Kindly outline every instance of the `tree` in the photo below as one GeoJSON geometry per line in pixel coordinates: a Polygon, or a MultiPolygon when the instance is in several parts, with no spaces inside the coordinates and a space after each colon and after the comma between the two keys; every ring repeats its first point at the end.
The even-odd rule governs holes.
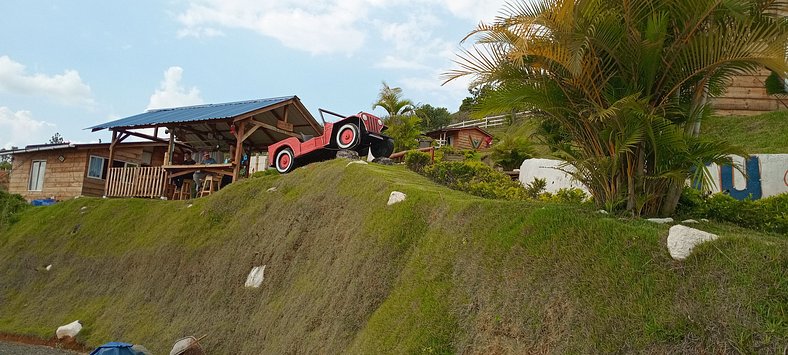
{"type": "Polygon", "coordinates": [[[64,139],[60,134],[59,132],[56,132],[50,139],[48,143],[51,144],[60,144],[64,143],[64,139]]]}
{"type": "Polygon", "coordinates": [[[420,129],[426,132],[435,130],[448,125],[451,121],[451,115],[446,107],[434,107],[428,104],[424,104],[415,109],[415,113],[421,120],[420,129]]]}
{"type": "Polygon", "coordinates": [[[447,73],[447,81],[470,74],[476,82],[495,84],[496,88],[485,96],[477,106],[482,114],[531,110],[551,133],[546,141],[557,154],[575,168],[574,177],[587,186],[599,206],[609,210],[624,209],[636,215],[672,214],[686,180],[690,178],[708,182],[706,162],[728,162],[727,155],[742,152],[734,146],[700,136],[700,122],[711,114],[708,97],[721,93],[735,75],[752,72],[763,66],[777,73],[785,73],[784,46],[788,37],[785,18],[776,15],[786,5],[780,1],[742,0],[726,1],[702,0],[552,0],[509,4],[499,18],[491,24],[481,24],[466,38],[475,38],[476,46],[459,54],[459,69],[447,73]]]}
{"type": "Polygon", "coordinates": [[[383,87],[379,93],[377,101],[372,106],[373,109],[380,107],[386,111],[388,116],[386,119],[392,117],[411,113],[414,109],[413,102],[407,99],[402,99],[402,89],[398,87],[393,88],[388,86],[385,81],[382,83],[383,87]]]}
{"type": "Polygon", "coordinates": [[[489,83],[486,83],[469,88],[468,90],[471,95],[470,97],[466,97],[462,102],[459,108],[459,111],[469,113],[473,112],[476,105],[494,89],[493,85],[489,83]]]}

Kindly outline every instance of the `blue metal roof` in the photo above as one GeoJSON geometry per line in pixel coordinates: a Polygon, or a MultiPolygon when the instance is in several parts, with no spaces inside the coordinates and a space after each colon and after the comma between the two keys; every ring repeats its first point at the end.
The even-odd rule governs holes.
{"type": "Polygon", "coordinates": [[[286,96],[284,97],[270,98],[235,102],[192,106],[152,110],[139,114],[94,126],[87,128],[95,131],[103,129],[108,129],[120,127],[132,127],[161,125],[171,123],[191,122],[230,118],[261,109],[293,99],[297,99],[297,96],[286,96]]]}

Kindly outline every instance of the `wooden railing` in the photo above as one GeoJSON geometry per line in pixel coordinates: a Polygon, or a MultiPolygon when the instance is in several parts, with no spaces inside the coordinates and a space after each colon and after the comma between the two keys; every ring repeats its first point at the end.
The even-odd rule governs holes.
{"type": "MultiPolygon", "coordinates": [[[[474,127],[487,128],[507,124],[508,119],[513,115],[507,113],[506,115],[490,116],[480,119],[469,120],[451,124],[447,125],[446,128],[459,128],[474,127]]],[[[525,117],[529,115],[529,112],[520,112],[515,114],[515,117],[525,117]]]]}
{"type": "Polygon", "coordinates": [[[108,197],[135,197],[158,198],[166,195],[168,185],[167,180],[168,174],[166,170],[161,167],[127,167],[123,168],[110,168],[107,177],[108,181],[106,195],[108,197]]]}

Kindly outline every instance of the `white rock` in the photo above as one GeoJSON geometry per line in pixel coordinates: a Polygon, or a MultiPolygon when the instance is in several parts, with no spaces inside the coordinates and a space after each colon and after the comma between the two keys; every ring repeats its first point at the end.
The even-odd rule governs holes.
{"type": "Polygon", "coordinates": [[[188,350],[197,340],[193,337],[189,336],[181,339],[176,342],[173,347],[169,354],[172,355],[178,355],[182,354],[188,350]]]}
{"type": "Polygon", "coordinates": [[[677,260],[682,260],[689,256],[693,248],[697,245],[704,242],[713,240],[718,238],[717,235],[681,225],[674,225],[669,229],[669,233],[667,241],[667,246],[671,257],[677,260]]]}
{"type": "Polygon", "coordinates": [[[259,288],[262,283],[264,279],[264,273],[266,265],[262,265],[264,266],[259,266],[253,267],[248,276],[244,285],[246,287],[259,288]]]}
{"type": "Polygon", "coordinates": [[[193,204],[189,204],[185,207],[189,208],[193,206],[193,204]]]}
{"type": "Polygon", "coordinates": [[[81,331],[82,327],[81,323],[77,320],[73,322],[59,327],[58,327],[56,331],[56,335],[59,340],[65,337],[75,337],[81,331]]]}
{"type": "Polygon", "coordinates": [[[83,211],[87,209],[87,206],[82,206],[80,209],[80,211],[83,211]]]}
{"type": "Polygon", "coordinates": [[[46,266],[45,269],[46,271],[50,271],[52,267],[52,265],[50,264],[46,266]]]}
{"type": "Polygon", "coordinates": [[[268,189],[267,190],[268,193],[277,191],[277,187],[272,187],[268,189]]]}
{"type": "Polygon", "coordinates": [[[675,221],[671,218],[670,217],[666,218],[648,218],[647,221],[660,224],[667,224],[672,223],[675,221]]]}
{"type": "Polygon", "coordinates": [[[708,219],[704,218],[702,218],[701,221],[704,222],[708,223],[710,221],[708,219]]]}
{"type": "Polygon", "coordinates": [[[601,209],[597,211],[597,213],[602,214],[610,214],[605,210],[601,209]]]}
{"type": "Polygon", "coordinates": [[[368,163],[368,162],[361,160],[354,160],[350,162],[346,165],[346,167],[351,165],[354,164],[358,164],[367,165],[368,163]]]}
{"type": "Polygon", "coordinates": [[[407,196],[404,193],[396,191],[392,191],[388,200],[387,205],[393,205],[393,204],[401,202],[405,200],[407,196]]]}
{"type": "Polygon", "coordinates": [[[698,222],[697,220],[691,219],[687,219],[682,221],[683,224],[697,224],[698,222]]]}

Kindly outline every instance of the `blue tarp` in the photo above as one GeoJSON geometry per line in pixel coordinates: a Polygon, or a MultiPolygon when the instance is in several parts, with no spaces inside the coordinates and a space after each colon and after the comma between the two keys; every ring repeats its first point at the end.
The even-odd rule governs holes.
{"type": "Polygon", "coordinates": [[[31,203],[34,206],[49,206],[54,204],[57,202],[53,199],[49,198],[45,199],[40,199],[32,200],[31,203]]]}
{"type": "Polygon", "coordinates": [[[120,342],[111,342],[100,346],[92,351],[89,355],[145,355],[144,352],[133,349],[133,344],[124,343],[120,342]]]}

